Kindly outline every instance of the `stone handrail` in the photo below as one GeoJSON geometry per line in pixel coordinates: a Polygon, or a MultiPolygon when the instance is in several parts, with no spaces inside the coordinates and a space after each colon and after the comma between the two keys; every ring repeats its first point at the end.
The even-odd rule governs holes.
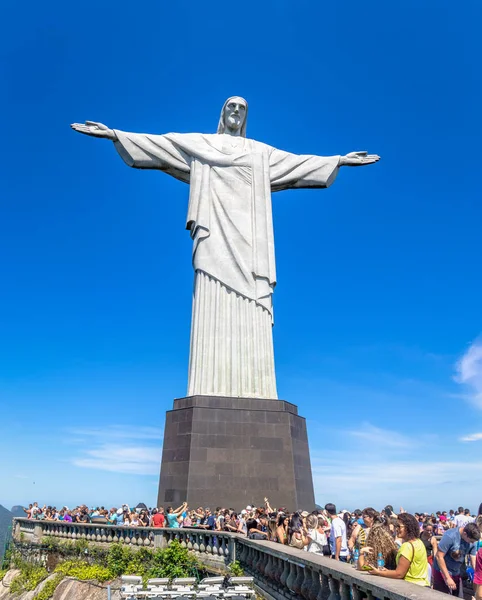
{"type": "Polygon", "coordinates": [[[237,533],[208,531],[196,528],[186,529],[151,528],[120,526],[101,524],[83,524],[47,521],[34,521],[23,518],[14,518],[14,539],[40,543],[48,536],[73,540],[82,539],[98,544],[119,543],[156,548],[166,547],[174,540],[195,553],[208,568],[221,568],[237,559],[246,572],[254,577],[256,585],[263,596],[273,600],[378,600],[447,600],[444,594],[403,581],[376,577],[354,569],[351,565],[334,561],[328,558],[272,542],[250,540],[237,533]]]}

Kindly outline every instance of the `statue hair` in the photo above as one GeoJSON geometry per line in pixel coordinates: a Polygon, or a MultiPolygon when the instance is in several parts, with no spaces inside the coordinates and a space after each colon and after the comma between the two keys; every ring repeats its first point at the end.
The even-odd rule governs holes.
{"type": "Polygon", "coordinates": [[[248,105],[247,101],[243,98],[239,96],[232,96],[227,99],[224,104],[222,108],[217,130],[217,134],[221,134],[225,133],[226,126],[224,120],[224,115],[225,109],[228,103],[232,100],[236,98],[240,98],[245,102],[246,106],[245,118],[240,130],[240,137],[246,137],[246,133],[248,110],[248,105]]]}

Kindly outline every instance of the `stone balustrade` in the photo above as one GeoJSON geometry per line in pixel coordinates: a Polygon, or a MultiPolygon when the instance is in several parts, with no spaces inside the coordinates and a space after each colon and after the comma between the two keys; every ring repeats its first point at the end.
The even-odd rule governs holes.
{"type": "Polygon", "coordinates": [[[126,527],[98,524],[77,524],[47,521],[32,521],[22,518],[15,518],[14,538],[40,544],[48,536],[73,540],[82,539],[99,544],[119,543],[156,548],[166,547],[174,540],[195,553],[203,564],[209,569],[220,569],[237,559],[246,573],[253,576],[259,592],[269,600],[446,600],[446,595],[404,581],[381,578],[355,570],[353,566],[272,542],[250,540],[236,533],[206,531],[198,529],[179,529],[126,527]]]}

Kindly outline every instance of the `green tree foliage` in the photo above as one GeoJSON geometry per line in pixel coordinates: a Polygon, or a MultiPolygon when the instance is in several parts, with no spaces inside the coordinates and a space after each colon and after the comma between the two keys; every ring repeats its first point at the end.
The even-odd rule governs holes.
{"type": "MultiPolygon", "coordinates": [[[[202,569],[195,556],[177,541],[173,541],[167,548],[154,550],[147,548],[133,548],[120,544],[111,544],[108,550],[89,544],[84,540],[50,544],[49,539],[44,539],[43,544],[48,550],[56,553],[62,560],[55,569],[56,577],[49,580],[33,600],[49,600],[63,577],[68,576],[84,581],[91,580],[102,582],[111,580],[122,575],[139,575],[145,579],[155,577],[170,577],[168,578],[195,576],[202,569]]],[[[11,592],[33,591],[48,575],[46,568],[25,562],[17,551],[12,559],[16,567],[20,569],[20,574],[11,582],[11,592]]]]}
{"type": "Polygon", "coordinates": [[[112,544],[107,555],[107,565],[115,578],[123,574],[127,574],[127,568],[131,558],[132,552],[130,548],[124,545],[118,544],[112,544]]]}
{"type": "Polygon", "coordinates": [[[228,566],[228,570],[231,576],[236,577],[242,576],[244,575],[244,571],[238,561],[232,561],[228,566]]]}
{"type": "Polygon", "coordinates": [[[186,549],[181,546],[178,541],[173,541],[166,549],[155,552],[153,558],[152,565],[146,574],[150,577],[171,577],[169,578],[192,576],[197,573],[198,566],[198,562],[195,556],[186,549]]]}
{"type": "Polygon", "coordinates": [[[44,580],[49,575],[45,567],[23,562],[20,566],[20,572],[12,581],[10,585],[10,593],[20,593],[34,590],[40,582],[44,580]]]}
{"type": "Polygon", "coordinates": [[[107,557],[107,565],[114,577],[122,575],[137,575],[145,577],[183,577],[195,575],[200,565],[194,555],[180,545],[178,541],[173,541],[167,548],[154,551],[146,548],[141,548],[136,551],[121,544],[112,544],[107,557]]]}
{"type": "Polygon", "coordinates": [[[112,574],[108,568],[100,565],[93,565],[80,561],[66,561],[61,563],[56,567],[55,572],[63,574],[65,576],[73,577],[82,581],[92,580],[96,580],[100,582],[104,582],[112,579],[112,574]]]}
{"type": "Polygon", "coordinates": [[[64,573],[57,573],[53,578],[48,580],[42,588],[42,590],[33,597],[33,600],[48,600],[53,597],[55,591],[57,587],[64,578],[64,573]]]}

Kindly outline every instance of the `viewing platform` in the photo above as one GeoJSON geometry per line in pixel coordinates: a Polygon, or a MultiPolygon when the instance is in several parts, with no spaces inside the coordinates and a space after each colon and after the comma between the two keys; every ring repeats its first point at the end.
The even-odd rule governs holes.
{"type": "Polygon", "coordinates": [[[401,580],[382,579],[357,570],[352,565],[339,562],[326,557],[272,542],[250,540],[241,534],[193,529],[146,528],[95,524],[77,524],[62,522],[28,520],[24,518],[14,518],[13,540],[41,546],[47,537],[70,541],[83,540],[100,546],[117,543],[138,547],[165,548],[176,539],[184,547],[192,551],[208,571],[223,573],[231,562],[238,561],[246,574],[252,576],[258,593],[269,600],[373,600],[446,600],[446,595],[428,588],[424,588],[401,580]]]}

